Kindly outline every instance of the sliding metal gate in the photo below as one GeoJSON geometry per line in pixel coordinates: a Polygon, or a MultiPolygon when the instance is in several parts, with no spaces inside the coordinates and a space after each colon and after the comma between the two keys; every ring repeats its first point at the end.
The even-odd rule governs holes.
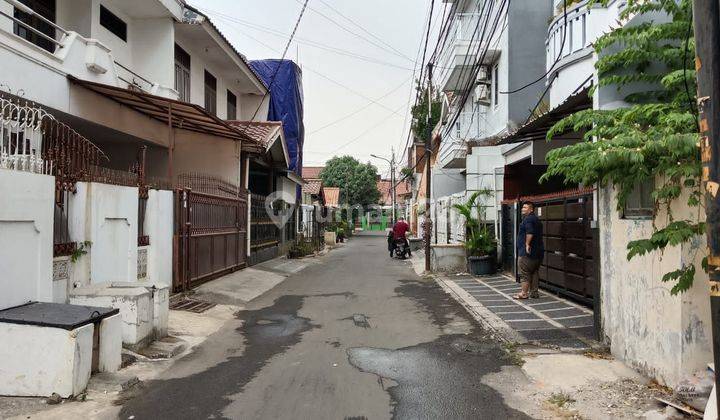
{"type": "Polygon", "coordinates": [[[229,197],[192,191],[191,189],[181,189],[176,191],[174,251],[174,259],[173,288],[175,292],[187,290],[204,282],[244,267],[247,263],[247,191],[241,191],[236,197],[229,197]]]}
{"type": "Polygon", "coordinates": [[[598,243],[591,227],[593,216],[593,192],[579,191],[571,193],[559,194],[557,196],[535,201],[536,211],[544,226],[545,257],[540,269],[540,284],[547,289],[572,298],[593,307],[599,284],[596,271],[598,243]]]}

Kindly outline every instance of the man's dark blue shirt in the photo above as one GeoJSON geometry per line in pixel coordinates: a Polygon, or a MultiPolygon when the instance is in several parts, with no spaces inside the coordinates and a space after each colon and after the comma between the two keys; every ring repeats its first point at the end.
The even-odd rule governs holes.
{"type": "Polygon", "coordinates": [[[533,259],[542,259],[544,255],[544,247],[542,239],[543,235],[543,227],[538,217],[533,212],[522,219],[518,233],[517,244],[518,256],[527,256],[533,259]],[[531,234],[533,235],[530,245],[531,249],[529,255],[526,251],[526,235],[531,234]]]}

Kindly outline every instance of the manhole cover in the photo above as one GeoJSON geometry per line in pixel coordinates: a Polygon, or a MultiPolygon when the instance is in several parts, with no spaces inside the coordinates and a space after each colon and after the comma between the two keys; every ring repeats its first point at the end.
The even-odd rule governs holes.
{"type": "Polygon", "coordinates": [[[202,313],[215,306],[217,304],[192,299],[185,297],[180,299],[175,300],[170,302],[170,309],[175,310],[182,310],[195,313],[202,313]]]}

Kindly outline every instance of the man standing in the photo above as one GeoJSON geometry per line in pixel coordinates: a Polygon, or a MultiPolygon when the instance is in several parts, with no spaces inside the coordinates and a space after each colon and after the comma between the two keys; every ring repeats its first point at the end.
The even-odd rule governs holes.
{"type": "Polygon", "coordinates": [[[534,212],[534,204],[530,202],[523,203],[522,211],[523,219],[520,225],[517,239],[518,263],[522,291],[514,297],[517,299],[539,298],[538,286],[539,280],[539,268],[544,257],[543,228],[542,224],[534,212]]]}

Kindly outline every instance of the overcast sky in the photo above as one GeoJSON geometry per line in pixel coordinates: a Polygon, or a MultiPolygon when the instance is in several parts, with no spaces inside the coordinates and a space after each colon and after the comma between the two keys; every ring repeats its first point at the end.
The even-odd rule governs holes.
{"type": "MultiPolygon", "coordinates": [[[[335,155],[351,155],[364,162],[371,160],[384,176],[388,173],[388,164],[370,157],[371,153],[389,157],[393,145],[399,158],[406,140],[411,96],[413,68],[424,33],[430,0],[309,0],[308,7],[286,58],[298,60],[303,70],[306,138],[304,148],[305,166],[321,165],[335,155]]],[[[229,40],[250,59],[279,58],[302,7],[302,0],[189,0],[190,4],[207,13],[229,40]]],[[[436,0],[436,23],[446,3],[436,0]]]]}

